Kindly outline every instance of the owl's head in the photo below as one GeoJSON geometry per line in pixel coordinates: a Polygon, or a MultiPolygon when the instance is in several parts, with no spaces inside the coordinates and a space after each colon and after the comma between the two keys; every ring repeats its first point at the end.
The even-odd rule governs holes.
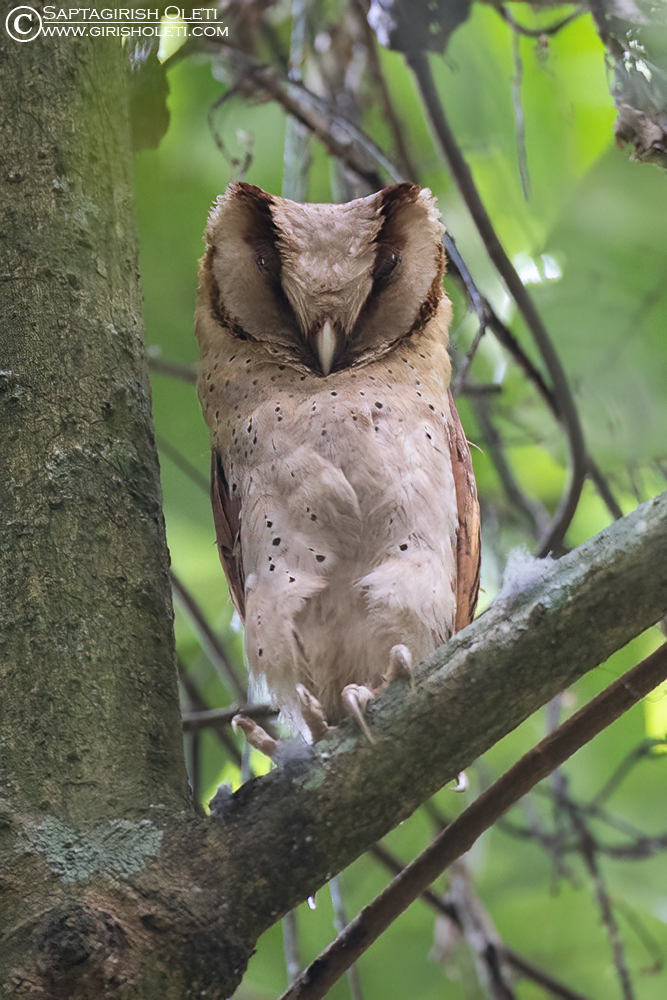
{"type": "Polygon", "coordinates": [[[248,183],[235,183],[218,199],[210,216],[205,235],[207,246],[200,273],[200,302],[217,322],[238,338],[263,343],[277,354],[324,375],[382,355],[387,349],[405,337],[416,334],[431,319],[443,295],[442,284],[444,257],[441,241],[443,229],[431,192],[406,182],[345,204],[300,204],[267,193],[248,183]]]}

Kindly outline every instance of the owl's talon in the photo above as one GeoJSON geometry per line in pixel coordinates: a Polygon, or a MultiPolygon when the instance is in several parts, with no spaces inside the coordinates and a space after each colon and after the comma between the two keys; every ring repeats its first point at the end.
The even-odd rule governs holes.
{"type": "Polygon", "coordinates": [[[247,743],[273,760],[279,747],[279,742],[272,737],[257,723],[248,717],[241,714],[236,714],[232,720],[232,727],[235,732],[241,730],[244,732],[247,743]]]}
{"type": "Polygon", "coordinates": [[[458,773],[456,781],[449,790],[459,793],[467,791],[469,786],[468,778],[465,771],[458,773]]]}
{"type": "Polygon", "coordinates": [[[408,647],[403,644],[397,644],[391,648],[389,655],[389,666],[384,676],[385,687],[401,677],[408,677],[412,681],[413,676],[412,669],[412,656],[408,647]]]}
{"type": "Polygon", "coordinates": [[[368,741],[371,743],[375,742],[367,723],[364,714],[367,704],[374,696],[374,692],[364,685],[348,684],[343,690],[341,696],[342,702],[357,721],[368,741]]]}
{"type": "Polygon", "coordinates": [[[301,715],[311,734],[313,743],[316,743],[327,735],[330,728],[322,706],[318,700],[303,684],[296,684],[296,691],[301,707],[301,715]]]}

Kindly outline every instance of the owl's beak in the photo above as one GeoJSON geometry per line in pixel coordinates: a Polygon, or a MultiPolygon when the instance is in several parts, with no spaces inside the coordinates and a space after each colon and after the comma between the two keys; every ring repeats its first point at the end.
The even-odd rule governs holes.
{"type": "Polygon", "coordinates": [[[320,364],[323,375],[326,376],[330,373],[338,346],[338,335],[335,328],[328,318],[319,328],[316,332],[314,340],[315,348],[320,364]]]}

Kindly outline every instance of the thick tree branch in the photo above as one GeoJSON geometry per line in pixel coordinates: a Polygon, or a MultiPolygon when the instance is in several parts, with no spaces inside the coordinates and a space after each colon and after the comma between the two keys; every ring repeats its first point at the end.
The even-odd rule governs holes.
{"type": "Polygon", "coordinates": [[[667,610],[667,492],[642,506],[554,564],[535,562],[533,576],[520,593],[504,595],[479,619],[455,637],[417,670],[414,691],[407,682],[398,682],[367,709],[375,743],[365,741],[352,721],[341,725],[331,740],[292,756],[279,769],[215,803],[214,808],[233,868],[245,872],[239,905],[247,907],[256,886],[262,886],[263,913],[256,912],[256,934],[266,928],[267,913],[272,921],[309,895],[411,813],[415,808],[540,706],[658,620],[667,610]]]}
{"type": "MultiPolygon", "coordinates": [[[[663,645],[653,655],[631,670],[581,709],[526,754],[438,835],[431,845],[398,875],[390,885],[349,924],[345,930],[282,996],[280,1000],[320,1000],[343,973],[379,936],[444,870],[473,845],[475,840],[536,784],[667,677],[667,645],[663,645]]],[[[614,930],[615,925],[607,897],[598,878],[596,884],[598,894],[603,894],[603,911],[606,923],[614,930]]],[[[623,979],[625,1000],[631,997],[629,981],[619,946],[615,951],[615,965],[625,972],[623,979]]],[[[597,877],[598,873],[591,849],[586,857],[597,877]]]]}

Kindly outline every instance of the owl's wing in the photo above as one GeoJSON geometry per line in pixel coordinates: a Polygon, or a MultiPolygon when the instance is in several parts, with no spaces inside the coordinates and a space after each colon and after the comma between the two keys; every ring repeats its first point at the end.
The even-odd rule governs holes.
{"type": "Polygon", "coordinates": [[[231,494],[220,457],[214,449],[212,456],[211,495],[218,550],[228,583],[233,602],[242,620],[245,620],[245,600],[244,579],[240,543],[241,500],[231,494]]]}
{"type": "Polygon", "coordinates": [[[456,492],[459,523],[457,539],[457,606],[455,624],[455,632],[470,624],[473,617],[479,593],[481,549],[480,526],[480,512],[470,450],[450,391],[449,398],[451,416],[450,429],[450,453],[456,492]]]}

